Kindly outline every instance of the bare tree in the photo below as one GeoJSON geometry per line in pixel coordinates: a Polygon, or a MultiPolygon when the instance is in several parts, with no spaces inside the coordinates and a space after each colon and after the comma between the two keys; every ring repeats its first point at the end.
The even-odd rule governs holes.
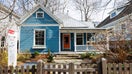
{"type": "MultiPolygon", "coordinates": [[[[9,13],[3,16],[4,17],[0,17],[0,20],[6,19],[7,17],[11,15],[14,10],[16,0],[13,0],[13,3],[10,5],[9,6],[8,10],[10,10],[6,13],[9,13]]],[[[1,2],[0,4],[0,8],[2,8],[0,9],[5,8],[4,5],[3,6],[1,2]]],[[[4,15],[4,12],[0,11],[0,13],[3,13],[4,15]]],[[[6,9],[7,9],[7,8],[6,7],[6,9]]]]}
{"type": "Polygon", "coordinates": [[[84,17],[84,21],[88,21],[89,20],[91,15],[95,9],[96,9],[100,2],[100,0],[73,0],[73,1],[75,4],[76,9],[80,11],[81,15],[81,19],[82,21],[84,17]]]}
{"type": "Polygon", "coordinates": [[[32,0],[17,0],[16,4],[17,6],[16,7],[18,8],[15,8],[15,11],[18,12],[19,15],[22,15],[26,13],[31,9],[32,9],[34,5],[34,1],[32,0]]]}
{"type": "Polygon", "coordinates": [[[65,11],[67,4],[67,0],[35,0],[36,5],[37,4],[40,4],[49,9],[53,14],[59,12],[65,13],[63,12],[65,11]]]}

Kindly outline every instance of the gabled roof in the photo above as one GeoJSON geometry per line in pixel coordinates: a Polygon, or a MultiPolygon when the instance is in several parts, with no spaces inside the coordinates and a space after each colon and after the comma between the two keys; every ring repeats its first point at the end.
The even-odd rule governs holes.
{"type": "Polygon", "coordinates": [[[49,10],[44,7],[40,5],[38,5],[36,6],[22,17],[20,21],[21,21],[20,24],[21,24],[27,19],[36,11],[40,8],[44,11],[57,22],[57,23],[62,24],[63,22],[49,11],[49,10]]]}
{"type": "Polygon", "coordinates": [[[65,14],[60,13],[55,15],[63,21],[63,26],[60,27],[63,28],[85,28],[89,29],[90,28],[94,28],[94,23],[90,22],[83,22],[75,19],[65,14]]]}
{"type": "MultiPolygon", "coordinates": [[[[1,10],[7,13],[11,13],[11,9],[10,9],[2,4],[0,2],[0,10],[1,10]]],[[[14,12],[12,12],[12,15],[17,18],[20,19],[20,16],[18,15],[14,12]]]]}
{"type": "Polygon", "coordinates": [[[121,12],[116,16],[112,18],[109,17],[111,16],[109,16],[96,27],[101,27],[106,25],[121,18],[127,15],[132,13],[132,1],[130,1],[130,4],[126,6],[125,7],[122,12],[121,12]]]}

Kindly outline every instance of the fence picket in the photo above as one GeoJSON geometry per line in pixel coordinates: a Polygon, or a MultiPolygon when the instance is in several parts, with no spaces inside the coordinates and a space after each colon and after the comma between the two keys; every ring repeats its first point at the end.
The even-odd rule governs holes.
{"type": "Polygon", "coordinates": [[[119,66],[119,74],[122,74],[122,64],[120,62],[118,68],[119,66]]]}
{"type": "Polygon", "coordinates": [[[19,70],[17,65],[15,69],[15,74],[19,74],[19,70]]]}
{"type": "Polygon", "coordinates": [[[127,65],[128,64],[124,63],[124,74],[127,74],[127,65]]]}
{"type": "Polygon", "coordinates": [[[106,59],[102,58],[102,74],[107,74],[107,66],[106,59]]]}
{"type": "Polygon", "coordinates": [[[111,74],[111,63],[108,63],[108,74],[111,74]]]}
{"type": "Polygon", "coordinates": [[[20,67],[20,71],[21,70],[19,73],[19,69],[17,65],[14,69],[13,66],[9,67],[8,66],[3,68],[4,67],[0,67],[0,74],[15,74],[13,73],[18,74],[100,74],[99,71],[97,71],[97,69],[100,70],[102,70],[102,73],[101,74],[132,74],[132,63],[123,63],[125,64],[119,63],[120,64],[112,63],[114,64],[110,63],[107,63],[106,60],[104,60],[100,63],[102,64],[97,66],[94,64],[72,64],[74,63],[66,64],[46,64],[42,65],[42,63],[38,63],[36,67],[35,65],[33,66],[32,67],[30,70],[29,66],[26,66],[26,68],[23,66],[20,67]],[[96,67],[100,66],[102,67],[98,68],[96,67]]]}
{"type": "Polygon", "coordinates": [[[117,74],[117,72],[116,63],[113,63],[113,74],[117,74]]]}
{"type": "Polygon", "coordinates": [[[21,74],[24,74],[24,66],[21,66],[21,74]]]}
{"type": "Polygon", "coordinates": [[[42,74],[42,63],[40,61],[37,65],[37,72],[38,74],[42,74]]]}
{"type": "Polygon", "coordinates": [[[0,74],[3,74],[3,69],[0,65],[0,74]]]}
{"type": "Polygon", "coordinates": [[[7,74],[8,74],[8,66],[6,66],[4,70],[4,73],[7,74]]]}
{"type": "Polygon", "coordinates": [[[74,65],[75,64],[71,63],[69,65],[69,74],[74,74],[74,65]]]}
{"type": "Polygon", "coordinates": [[[34,64],[32,67],[32,74],[35,74],[36,73],[35,66],[34,64]]]}
{"type": "Polygon", "coordinates": [[[29,69],[30,70],[29,66],[30,65],[26,66],[26,74],[30,74],[30,73],[29,69]]]}
{"type": "Polygon", "coordinates": [[[130,73],[128,74],[132,74],[132,63],[130,63],[129,66],[129,71],[130,73]]]}

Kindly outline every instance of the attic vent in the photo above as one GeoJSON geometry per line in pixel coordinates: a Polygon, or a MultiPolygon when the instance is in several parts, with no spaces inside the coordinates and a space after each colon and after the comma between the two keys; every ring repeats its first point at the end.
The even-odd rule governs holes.
{"type": "Polygon", "coordinates": [[[36,12],[36,18],[44,18],[44,12],[36,12]]]}

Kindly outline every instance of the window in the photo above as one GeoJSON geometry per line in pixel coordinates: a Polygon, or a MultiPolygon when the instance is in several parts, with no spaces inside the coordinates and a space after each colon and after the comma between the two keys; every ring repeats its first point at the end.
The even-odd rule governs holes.
{"type": "Polygon", "coordinates": [[[84,35],[81,33],[77,33],[77,38],[76,42],[77,40],[77,45],[83,45],[83,39],[84,35]]]}
{"type": "Polygon", "coordinates": [[[35,31],[34,40],[34,46],[37,47],[45,47],[45,40],[46,42],[45,35],[45,30],[41,29],[39,30],[35,30],[34,33],[35,31]]]}
{"type": "Polygon", "coordinates": [[[4,47],[5,45],[5,36],[2,36],[1,41],[1,47],[4,47]]]}
{"type": "Polygon", "coordinates": [[[86,35],[87,39],[87,43],[88,45],[95,42],[95,33],[87,33],[87,37],[86,35]]]}
{"type": "Polygon", "coordinates": [[[87,33],[87,41],[91,41],[90,40],[92,36],[91,33],[87,33]]]}
{"type": "Polygon", "coordinates": [[[36,18],[44,18],[44,12],[36,12],[36,18]]]}
{"type": "Polygon", "coordinates": [[[115,11],[111,13],[110,18],[112,18],[116,16],[116,14],[117,16],[116,11],[115,11]]]}

